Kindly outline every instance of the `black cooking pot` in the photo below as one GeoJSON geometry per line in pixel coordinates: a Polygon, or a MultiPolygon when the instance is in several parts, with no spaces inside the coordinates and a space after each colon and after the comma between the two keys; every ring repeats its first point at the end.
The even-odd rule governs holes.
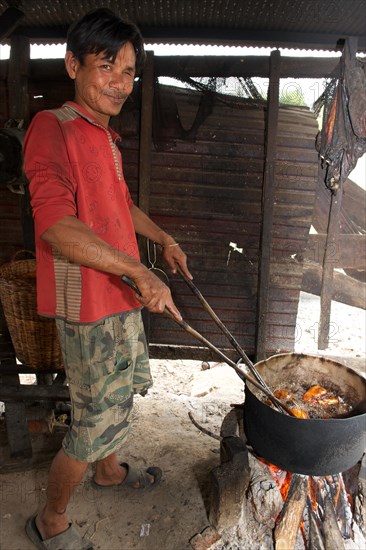
{"type": "MultiPolygon", "coordinates": [[[[300,419],[279,412],[263,402],[263,397],[253,385],[247,382],[245,390],[244,419],[245,432],[249,443],[253,448],[256,454],[282,469],[302,474],[322,476],[344,472],[353,466],[361,459],[366,447],[366,416],[365,412],[344,418],[318,419],[300,419]]],[[[311,386],[317,384],[345,396],[355,409],[366,397],[366,380],[344,365],[322,357],[299,354],[279,354],[256,364],[257,369],[265,381],[273,390],[286,380],[298,380],[311,386]]]]}

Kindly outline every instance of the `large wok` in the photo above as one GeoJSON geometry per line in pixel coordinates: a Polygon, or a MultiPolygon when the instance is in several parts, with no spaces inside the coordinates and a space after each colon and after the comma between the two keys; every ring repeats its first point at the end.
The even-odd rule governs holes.
{"type": "MultiPolygon", "coordinates": [[[[263,398],[255,387],[248,382],[245,389],[244,420],[245,431],[248,441],[258,455],[273,464],[287,471],[310,475],[321,476],[344,472],[353,466],[361,459],[366,447],[366,415],[364,411],[344,418],[316,419],[302,419],[282,414],[263,402],[263,398]]],[[[273,388],[287,379],[297,379],[301,384],[305,381],[310,385],[318,384],[345,396],[355,410],[366,398],[366,380],[351,369],[333,360],[322,357],[292,353],[275,355],[256,364],[256,368],[267,383],[273,388]]]]}

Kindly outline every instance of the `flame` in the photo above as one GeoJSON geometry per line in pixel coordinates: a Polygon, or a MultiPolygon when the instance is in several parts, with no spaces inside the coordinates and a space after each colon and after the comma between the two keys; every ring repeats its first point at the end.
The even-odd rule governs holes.
{"type": "MultiPolygon", "coordinates": [[[[313,476],[308,476],[308,503],[316,517],[318,522],[322,523],[324,519],[324,499],[326,495],[329,495],[333,503],[335,512],[337,516],[338,524],[343,537],[347,539],[352,537],[352,497],[346,488],[343,477],[340,474],[321,477],[313,476]]],[[[287,500],[292,477],[292,473],[282,469],[260,457],[261,461],[268,466],[271,475],[278,487],[284,502],[287,500]]],[[[308,528],[303,518],[300,523],[300,529],[306,547],[308,535],[307,532],[308,528]]],[[[281,512],[276,520],[276,524],[281,516],[281,512]]]]}
{"type": "Polygon", "coordinates": [[[341,491],[341,485],[342,484],[338,483],[336,485],[336,491],[334,497],[333,496],[334,501],[334,505],[336,510],[337,510],[339,503],[341,491]]]}
{"type": "Polygon", "coordinates": [[[313,477],[309,477],[309,488],[308,495],[312,510],[316,513],[317,511],[318,505],[317,496],[317,484],[314,478],[313,477]]]}
{"type": "Polygon", "coordinates": [[[282,469],[271,463],[262,458],[260,460],[268,466],[272,477],[276,482],[281,494],[283,501],[285,501],[287,497],[292,477],[292,473],[282,469]]]}

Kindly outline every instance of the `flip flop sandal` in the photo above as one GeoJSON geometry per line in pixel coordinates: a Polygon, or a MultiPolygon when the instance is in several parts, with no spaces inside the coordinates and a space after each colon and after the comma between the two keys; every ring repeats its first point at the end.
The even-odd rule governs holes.
{"type": "Polygon", "coordinates": [[[35,514],[27,520],[25,530],[28,537],[39,550],[93,550],[94,547],[90,541],[81,537],[80,533],[76,530],[71,523],[67,530],[53,537],[43,540],[37,527],[35,521],[37,514],[35,514]]]}
{"type": "Polygon", "coordinates": [[[127,470],[127,474],[121,484],[105,486],[97,484],[93,478],[90,481],[92,487],[97,490],[108,490],[125,487],[132,488],[136,490],[143,489],[149,490],[157,486],[160,482],[162,478],[162,470],[157,467],[150,467],[145,470],[132,467],[126,463],[121,463],[121,466],[127,470]],[[135,483],[139,483],[139,487],[134,487],[135,483]],[[151,475],[155,479],[151,483],[151,475]]]}

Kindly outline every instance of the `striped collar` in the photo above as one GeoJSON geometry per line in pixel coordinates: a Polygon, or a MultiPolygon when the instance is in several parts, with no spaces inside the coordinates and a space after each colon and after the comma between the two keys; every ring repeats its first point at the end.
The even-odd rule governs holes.
{"type": "Polygon", "coordinates": [[[113,142],[115,143],[122,140],[121,139],[120,135],[116,132],[109,126],[106,128],[99,123],[96,118],[92,116],[89,112],[78,104],[72,101],[66,101],[62,106],[63,108],[67,108],[71,110],[84,119],[95,126],[99,127],[108,132],[111,136],[113,142]]]}

